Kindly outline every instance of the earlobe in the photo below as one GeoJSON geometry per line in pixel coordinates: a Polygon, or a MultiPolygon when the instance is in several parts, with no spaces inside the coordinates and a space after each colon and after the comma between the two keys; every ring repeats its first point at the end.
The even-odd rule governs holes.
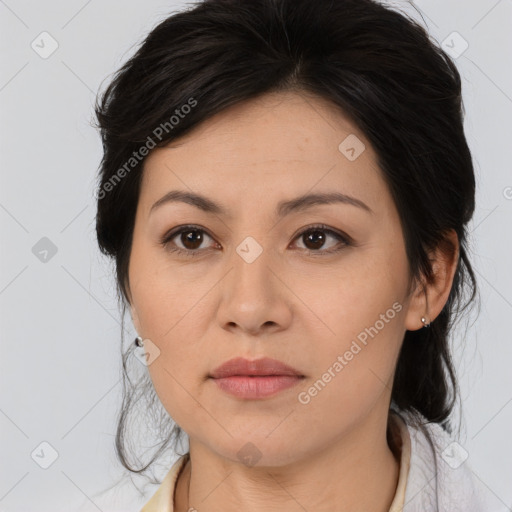
{"type": "Polygon", "coordinates": [[[432,274],[431,278],[419,284],[412,296],[406,319],[405,326],[407,330],[417,330],[423,327],[428,327],[440,313],[447,302],[452,286],[459,259],[459,248],[458,237],[454,230],[449,230],[442,241],[438,245],[434,251],[429,254],[432,265],[432,274]]]}
{"type": "Polygon", "coordinates": [[[418,330],[425,326],[423,319],[430,324],[430,314],[428,304],[428,296],[426,290],[426,285],[423,281],[418,283],[417,284],[415,290],[411,296],[405,322],[405,326],[406,330],[413,331],[418,330]]]}

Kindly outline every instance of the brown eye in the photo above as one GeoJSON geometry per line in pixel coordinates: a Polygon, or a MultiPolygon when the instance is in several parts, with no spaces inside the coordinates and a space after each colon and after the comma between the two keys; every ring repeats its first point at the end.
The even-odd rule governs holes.
{"type": "Polygon", "coordinates": [[[183,226],[179,229],[175,229],[173,230],[162,238],[161,243],[163,247],[171,252],[175,252],[190,255],[196,255],[201,253],[205,250],[200,248],[207,238],[213,241],[212,237],[206,233],[203,229],[193,226],[183,226]]]}
{"type": "Polygon", "coordinates": [[[189,250],[193,250],[198,249],[201,244],[203,240],[203,236],[200,230],[195,229],[193,230],[189,230],[181,232],[180,240],[182,243],[185,249],[189,250]]]}
{"type": "Polygon", "coordinates": [[[319,230],[313,230],[315,231],[310,231],[302,235],[304,243],[308,249],[318,250],[322,247],[325,242],[326,238],[325,233],[319,230]]]}
{"type": "Polygon", "coordinates": [[[322,226],[313,226],[301,232],[296,238],[301,241],[304,246],[303,249],[311,254],[317,253],[318,255],[336,252],[352,244],[350,237],[337,232],[321,225],[322,226]],[[333,239],[339,243],[331,243],[329,245],[329,239],[333,239]],[[328,244],[328,248],[324,246],[328,244]]]}

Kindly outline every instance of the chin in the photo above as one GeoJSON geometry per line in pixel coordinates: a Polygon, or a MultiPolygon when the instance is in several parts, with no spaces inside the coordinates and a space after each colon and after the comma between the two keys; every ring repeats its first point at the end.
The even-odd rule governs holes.
{"type": "Polygon", "coordinates": [[[286,429],[278,435],[277,433],[268,435],[271,429],[259,434],[247,427],[247,432],[241,432],[231,437],[225,436],[222,443],[217,444],[212,439],[208,444],[212,450],[216,452],[221,456],[233,462],[237,462],[248,467],[281,467],[295,462],[300,455],[296,450],[298,445],[302,446],[300,442],[287,435],[283,436],[283,432],[287,434],[286,429]]]}

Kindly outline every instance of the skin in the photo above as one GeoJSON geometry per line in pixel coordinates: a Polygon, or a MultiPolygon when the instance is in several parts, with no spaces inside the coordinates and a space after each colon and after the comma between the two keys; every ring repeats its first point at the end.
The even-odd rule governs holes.
{"type": "Polygon", "coordinates": [[[179,476],[175,497],[175,511],[181,512],[193,507],[199,512],[224,511],[388,511],[397,487],[399,464],[386,441],[388,412],[395,366],[405,331],[423,328],[421,316],[433,321],[448,299],[458,256],[457,237],[450,232],[454,250],[432,251],[435,279],[429,284],[411,281],[399,216],[368,139],[337,108],[321,99],[296,92],[271,93],[226,109],[165,148],[154,149],[146,159],[135,224],[129,271],[131,315],[138,333],[161,352],[148,367],[156,392],[171,417],[189,435],[191,459],[179,476]],[[306,376],[299,385],[262,400],[244,400],[225,394],[207,375],[223,362],[239,355],[251,360],[266,356],[288,363],[306,376]],[[372,325],[398,301],[402,308],[307,405],[299,402],[297,394],[310,388],[350,347],[357,335],[372,325]],[[323,204],[279,218],[273,214],[277,203],[310,192],[334,192],[346,193],[366,203],[373,213],[346,203],[323,204]],[[150,213],[151,206],[171,189],[202,194],[226,207],[231,216],[207,213],[185,202],[168,202],[150,213]],[[191,243],[178,234],[165,249],[159,240],[173,228],[186,223],[204,229],[202,242],[191,243]],[[319,223],[352,237],[355,245],[345,245],[324,230],[325,244],[312,242],[302,230],[319,223]],[[349,134],[355,134],[367,148],[352,162],[337,147],[349,134]],[[264,250],[254,262],[248,264],[235,250],[250,235],[264,250]],[[262,455],[255,465],[245,465],[236,453],[250,441],[262,455]],[[201,253],[194,257],[169,252],[172,246],[201,253]],[[339,247],[337,254],[324,252],[339,247]]]}

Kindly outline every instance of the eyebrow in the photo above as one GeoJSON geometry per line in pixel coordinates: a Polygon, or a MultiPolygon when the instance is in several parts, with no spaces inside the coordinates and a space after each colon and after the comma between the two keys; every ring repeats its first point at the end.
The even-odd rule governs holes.
{"type": "MultiPolygon", "coordinates": [[[[290,200],[281,201],[277,206],[276,211],[276,217],[283,217],[292,213],[304,211],[314,206],[327,204],[340,203],[355,206],[371,214],[374,214],[373,210],[362,201],[354,197],[338,192],[331,192],[329,193],[314,193],[306,194],[290,200]]],[[[167,193],[153,204],[150,210],[150,214],[163,205],[168,203],[181,202],[194,206],[205,212],[227,217],[231,217],[228,210],[214,201],[202,195],[186,191],[174,190],[167,193]]]]}

